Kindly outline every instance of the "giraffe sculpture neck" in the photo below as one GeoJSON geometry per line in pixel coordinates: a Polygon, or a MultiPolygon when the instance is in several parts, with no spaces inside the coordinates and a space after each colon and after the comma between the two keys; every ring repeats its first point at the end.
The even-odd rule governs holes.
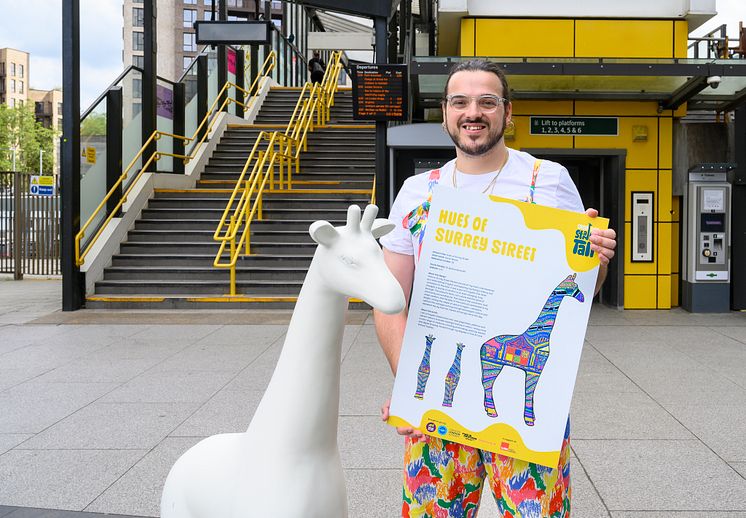
{"type": "Polygon", "coordinates": [[[342,340],[346,310],[348,302],[347,297],[329,289],[319,273],[315,258],[310,267],[297,301],[275,371],[249,427],[254,438],[263,437],[271,444],[281,444],[283,448],[303,451],[336,450],[339,397],[339,386],[342,340]]]}

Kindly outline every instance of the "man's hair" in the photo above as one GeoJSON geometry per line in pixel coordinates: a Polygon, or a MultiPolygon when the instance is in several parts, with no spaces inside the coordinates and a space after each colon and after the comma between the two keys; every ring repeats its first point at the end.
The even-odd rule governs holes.
{"type": "Polygon", "coordinates": [[[498,77],[502,85],[502,96],[510,103],[510,92],[506,76],[504,72],[496,63],[480,59],[474,59],[457,63],[451,68],[444,87],[443,101],[445,104],[445,99],[448,94],[448,86],[451,78],[455,73],[463,71],[481,71],[493,73],[498,77]]]}
{"type": "Polygon", "coordinates": [[[316,51],[313,51],[313,55],[314,57],[318,57],[320,56],[320,52],[318,50],[314,50],[316,51]]]}

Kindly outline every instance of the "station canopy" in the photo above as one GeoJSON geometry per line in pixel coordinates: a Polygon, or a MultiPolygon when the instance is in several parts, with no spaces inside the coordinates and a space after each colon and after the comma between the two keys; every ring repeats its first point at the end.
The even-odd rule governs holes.
{"type": "MultiPolygon", "coordinates": [[[[711,59],[619,59],[597,58],[485,58],[499,64],[507,73],[513,99],[657,101],[661,109],[676,109],[687,101],[689,110],[710,110],[725,112],[746,104],[746,59],[715,60],[711,59]]],[[[474,57],[429,57],[419,56],[412,59],[410,71],[415,101],[419,107],[438,107],[442,97],[447,75],[453,64],[474,57]]]]}

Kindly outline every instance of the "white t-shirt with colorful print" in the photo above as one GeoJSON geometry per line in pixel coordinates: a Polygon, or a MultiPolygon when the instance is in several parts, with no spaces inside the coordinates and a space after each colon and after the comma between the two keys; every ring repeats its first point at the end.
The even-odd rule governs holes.
{"type": "Polygon", "coordinates": [[[453,177],[455,173],[457,189],[480,192],[488,189],[486,193],[506,198],[530,202],[576,212],[585,212],[579,193],[566,168],[555,162],[537,159],[528,153],[508,148],[509,157],[494,185],[490,186],[496,172],[481,174],[464,174],[455,169],[455,159],[447,163],[440,169],[429,171],[410,177],[405,181],[394,202],[388,218],[395,226],[394,230],[380,239],[382,246],[394,252],[413,256],[417,262],[428,217],[431,193],[435,184],[453,188],[453,177]]]}

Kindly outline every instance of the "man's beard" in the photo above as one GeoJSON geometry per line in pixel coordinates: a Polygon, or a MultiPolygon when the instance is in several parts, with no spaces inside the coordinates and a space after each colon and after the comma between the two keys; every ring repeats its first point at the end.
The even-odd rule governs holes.
{"type": "Polygon", "coordinates": [[[481,156],[491,151],[503,137],[506,124],[507,114],[503,118],[502,125],[497,129],[493,129],[492,126],[485,121],[481,117],[477,119],[467,119],[459,123],[454,132],[446,123],[446,130],[457,148],[467,155],[475,157],[481,156]],[[484,143],[471,148],[466,146],[459,137],[459,133],[460,127],[465,123],[477,123],[484,124],[488,129],[487,139],[484,143]]]}

